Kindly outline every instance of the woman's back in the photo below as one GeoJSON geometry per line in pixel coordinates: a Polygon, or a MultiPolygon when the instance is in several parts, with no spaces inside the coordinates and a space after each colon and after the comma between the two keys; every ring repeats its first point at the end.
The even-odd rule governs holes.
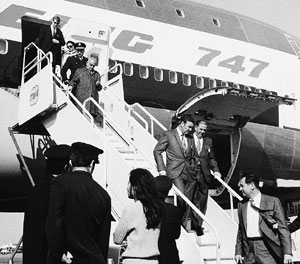
{"type": "Polygon", "coordinates": [[[140,201],[136,201],[125,208],[119,223],[114,233],[114,242],[117,244],[121,244],[127,236],[127,247],[123,254],[123,258],[129,257],[138,258],[143,258],[154,257],[159,255],[158,244],[159,232],[159,228],[151,229],[146,228],[147,225],[142,203],[140,201]]]}

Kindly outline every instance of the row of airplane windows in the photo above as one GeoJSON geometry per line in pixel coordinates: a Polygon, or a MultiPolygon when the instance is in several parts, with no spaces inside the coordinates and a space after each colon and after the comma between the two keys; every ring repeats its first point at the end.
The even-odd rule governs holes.
{"type": "MultiPolygon", "coordinates": [[[[168,73],[168,81],[173,84],[178,84],[180,78],[178,77],[181,75],[182,84],[185,86],[191,86],[192,84],[192,80],[193,76],[189,74],[183,73],[179,73],[174,71],[169,70],[168,73]]],[[[129,76],[133,76],[134,72],[134,68],[132,63],[124,62],[123,65],[123,71],[124,75],[129,76]]],[[[148,66],[140,65],[139,66],[139,77],[143,79],[147,79],[150,77],[149,68],[148,66]]],[[[164,70],[160,68],[154,68],[153,77],[156,81],[161,82],[164,80],[164,70]]],[[[197,88],[202,89],[204,88],[205,84],[205,78],[201,76],[195,76],[195,83],[197,88]]],[[[216,87],[218,82],[214,79],[209,79],[209,87],[216,87]]],[[[225,81],[222,81],[221,85],[223,86],[227,86],[229,84],[225,81]]],[[[114,69],[117,70],[117,68],[114,69]]],[[[114,64],[116,63],[115,61],[114,64]]]]}
{"type": "MultiPolygon", "coordinates": [[[[175,11],[178,16],[182,18],[185,18],[185,14],[183,10],[179,8],[175,8],[175,11]]],[[[143,0],[135,0],[137,6],[141,8],[145,8],[146,6],[143,0]]],[[[212,18],[212,21],[214,25],[220,27],[221,25],[219,20],[215,18],[212,18]]]]}
{"type": "MultiPolygon", "coordinates": [[[[179,80],[180,80],[179,76],[181,75],[182,84],[187,87],[192,85],[192,78],[195,77],[195,84],[198,89],[210,88],[217,87],[227,87],[229,86],[233,88],[250,92],[254,92],[263,94],[267,94],[272,97],[278,94],[273,91],[269,91],[262,89],[239,84],[237,83],[230,83],[226,81],[207,78],[207,77],[198,76],[194,76],[189,74],[183,73],[179,73],[174,71],[168,70],[164,70],[160,68],[154,68],[153,76],[156,81],[161,82],[164,80],[164,71],[168,73],[168,81],[173,84],[178,84],[179,80]]],[[[124,75],[129,76],[133,76],[134,72],[134,67],[132,63],[124,62],[122,66],[123,71],[124,75]]],[[[149,67],[144,65],[139,65],[138,70],[139,68],[139,77],[143,79],[148,79],[150,76],[149,71],[149,67]]],[[[112,73],[117,73],[117,68],[112,66],[117,64],[117,62],[112,60],[110,63],[112,68],[115,69],[110,71],[112,73]]]]}

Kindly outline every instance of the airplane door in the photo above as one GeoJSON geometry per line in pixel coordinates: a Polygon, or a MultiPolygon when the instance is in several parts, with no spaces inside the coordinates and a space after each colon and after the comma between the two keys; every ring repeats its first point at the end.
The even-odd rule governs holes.
{"type": "MultiPolygon", "coordinates": [[[[195,120],[205,120],[208,124],[208,136],[212,138],[214,143],[214,151],[222,175],[225,176],[225,181],[228,183],[235,169],[238,158],[241,145],[242,135],[241,130],[248,122],[263,112],[279,105],[290,105],[294,103],[295,99],[287,97],[281,97],[274,93],[249,87],[242,89],[239,87],[234,88],[230,87],[213,87],[213,88],[202,90],[186,101],[176,112],[176,116],[180,116],[183,114],[191,114],[195,120]]],[[[210,192],[211,195],[219,195],[223,192],[219,189],[214,192],[210,192]]],[[[216,186],[210,186],[212,190],[216,186]]]]}

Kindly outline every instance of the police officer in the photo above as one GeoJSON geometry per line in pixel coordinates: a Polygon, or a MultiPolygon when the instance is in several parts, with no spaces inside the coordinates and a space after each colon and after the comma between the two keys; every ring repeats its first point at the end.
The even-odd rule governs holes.
{"type": "Polygon", "coordinates": [[[53,178],[58,175],[64,172],[70,160],[71,148],[70,146],[64,144],[58,145],[48,148],[44,153],[46,161],[45,173],[42,173],[36,181],[36,185],[32,188],[27,198],[24,217],[23,236],[23,264],[35,264],[46,263],[49,246],[46,238],[45,229],[45,224],[48,213],[50,190],[50,185],[53,178]]]}
{"type": "Polygon", "coordinates": [[[109,243],[111,212],[111,200],[108,194],[92,177],[94,166],[99,163],[98,155],[103,153],[103,150],[88,144],[80,142],[72,143],[72,148],[71,161],[72,171],[56,178],[52,181],[49,210],[49,214],[46,225],[46,232],[50,245],[51,250],[60,255],[67,249],[73,257],[72,263],[89,263],[106,264],[109,243]]]}
{"type": "Polygon", "coordinates": [[[61,74],[62,80],[65,84],[68,84],[70,80],[71,80],[75,73],[76,69],[81,68],[86,66],[86,63],[88,59],[84,55],[85,50],[86,46],[84,43],[80,42],[78,42],[75,46],[77,53],[77,55],[69,57],[67,59],[61,70],[61,74]],[[69,78],[67,78],[67,72],[69,68],[71,72],[69,78]]]}

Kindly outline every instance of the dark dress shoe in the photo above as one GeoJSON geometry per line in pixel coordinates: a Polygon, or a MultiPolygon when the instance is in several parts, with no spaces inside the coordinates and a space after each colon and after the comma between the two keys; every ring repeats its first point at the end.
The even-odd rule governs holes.
{"type": "Polygon", "coordinates": [[[200,226],[196,227],[196,232],[197,236],[201,236],[204,235],[204,231],[202,230],[205,230],[201,227],[200,226]]]}

